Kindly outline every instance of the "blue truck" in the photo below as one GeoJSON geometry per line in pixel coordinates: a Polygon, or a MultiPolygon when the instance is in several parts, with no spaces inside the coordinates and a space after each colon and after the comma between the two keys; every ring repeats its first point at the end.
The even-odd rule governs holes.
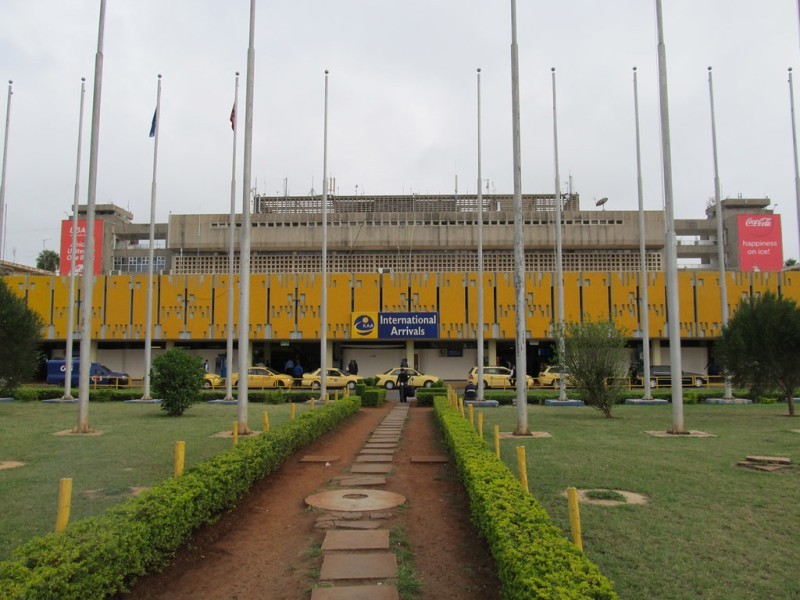
{"type": "MultiPolygon", "coordinates": [[[[112,385],[127,386],[130,378],[128,374],[116,372],[99,363],[91,363],[90,370],[90,383],[100,385],[112,385]]],[[[47,383],[55,385],[64,385],[65,381],[66,363],[64,359],[47,360],[47,383]]],[[[76,388],[79,384],[79,377],[80,361],[73,358],[71,376],[71,386],[76,388]]]]}

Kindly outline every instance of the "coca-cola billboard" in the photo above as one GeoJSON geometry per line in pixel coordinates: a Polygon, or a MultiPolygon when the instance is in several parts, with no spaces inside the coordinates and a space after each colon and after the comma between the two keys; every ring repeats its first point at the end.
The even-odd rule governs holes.
{"type": "Polygon", "coordinates": [[[738,215],[739,263],[741,271],[781,271],[783,266],[782,239],[780,215],[773,214],[767,215],[762,214],[758,215],[738,215]]]}
{"type": "MultiPolygon", "coordinates": [[[[70,275],[72,262],[72,237],[75,236],[76,246],[75,275],[82,275],[84,268],[84,260],[86,248],[86,220],[79,219],[75,230],[73,232],[73,220],[63,220],[61,228],[61,243],[60,266],[59,270],[62,275],[70,275]]],[[[104,222],[96,219],[94,233],[94,274],[99,275],[102,271],[102,250],[103,228],[104,222]]]]}

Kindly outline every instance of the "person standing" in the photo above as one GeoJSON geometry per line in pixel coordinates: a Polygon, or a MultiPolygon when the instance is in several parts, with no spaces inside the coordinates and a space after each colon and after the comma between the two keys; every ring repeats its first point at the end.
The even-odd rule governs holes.
{"type": "Polygon", "coordinates": [[[295,366],[294,362],[290,357],[286,362],[284,368],[284,372],[288,375],[293,375],[294,366],[295,366]]]}
{"type": "Polygon", "coordinates": [[[357,375],[358,373],[358,365],[355,359],[351,359],[351,360],[348,365],[348,370],[349,374],[353,375],[357,375]]]}
{"type": "Polygon", "coordinates": [[[204,370],[207,374],[209,371],[209,364],[207,359],[205,359],[203,365],[204,370]]]}
{"type": "Polygon", "coordinates": [[[400,366],[402,367],[400,368],[408,368],[408,361],[406,357],[402,358],[400,366]]]}

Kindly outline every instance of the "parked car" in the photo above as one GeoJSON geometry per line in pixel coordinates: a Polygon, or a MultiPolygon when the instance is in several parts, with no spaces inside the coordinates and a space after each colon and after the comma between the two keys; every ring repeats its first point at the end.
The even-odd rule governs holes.
{"type": "MultiPolygon", "coordinates": [[[[650,387],[667,387],[671,386],[671,365],[651,365],[650,370],[650,387]]],[[[701,387],[707,384],[708,377],[702,374],[682,371],[682,385],[687,386],[701,387]]],[[[644,381],[643,376],[643,368],[640,367],[634,379],[635,385],[643,385],[644,381]]]]}
{"type": "Polygon", "coordinates": [[[560,369],[558,365],[547,365],[538,375],[538,381],[541,386],[547,386],[558,387],[560,384],[560,378],[562,373],[566,376],[565,380],[567,385],[570,385],[569,372],[565,366],[562,372],[560,369]]]}
{"type": "MultiPolygon", "coordinates": [[[[129,375],[125,373],[116,372],[101,364],[93,362],[90,366],[90,384],[95,385],[106,385],[127,386],[129,383],[129,375]]],[[[65,385],[66,362],[64,359],[47,360],[47,383],[54,385],[65,385]]],[[[77,359],[73,359],[71,369],[71,386],[76,388],[79,384],[79,377],[80,361],[77,359]]]]}
{"type": "MultiPolygon", "coordinates": [[[[424,374],[410,368],[403,369],[409,374],[409,385],[416,387],[421,387],[430,388],[434,383],[440,379],[437,375],[424,374]]],[[[397,377],[403,368],[397,367],[376,375],[376,386],[383,387],[389,391],[397,387],[397,377]]]]}
{"type": "MultiPolygon", "coordinates": [[[[500,366],[487,366],[483,368],[484,385],[484,389],[493,388],[512,388],[511,377],[511,369],[500,366]]],[[[467,382],[478,386],[478,368],[474,367],[468,372],[467,382]]],[[[526,375],[527,387],[530,388],[534,386],[534,379],[530,376],[526,375]]]]}
{"type": "MultiPolygon", "coordinates": [[[[248,388],[284,388],[288,389],[292,388],[294,382],[291,376],[279,373],[267,367],[256,367],[248,367],[248,388]]],[[[232,374],[232,386],[237,386],[239,377],[238,371],[232,374]]]]}
{"type": "Polygon", "coordinates": [[[225,380],[220,375],[212,373],[207,373],[204,375],[203,388],[206,389],[210,389],[220,387],[225,384],[225,380]]]}
{"type": "MultiPolygon", "coordinates": [[[[350,375],[336,368],[328,368],[326,371],[326,388],[341,388],[348,387],[351,391],[355,389],[357,383],[361,383],[364,381],[363,377],[356,375],[350,375]]],[[[301,386],[306,387],[310,387],[315,390],[321,389],[321,370],[319,368],[311,372],[303,374],[301,386]]]]}

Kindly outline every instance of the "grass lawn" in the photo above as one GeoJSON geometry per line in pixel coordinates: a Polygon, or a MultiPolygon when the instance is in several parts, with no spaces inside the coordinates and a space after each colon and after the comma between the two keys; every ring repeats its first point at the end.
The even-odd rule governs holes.
{"type": "MultiPolygon", "coordinates": [[[[205,402],[194,405],[180,417],[170,417],[156,405],[114,402],[90,403],[89,420],[93,428],[106,432],[99,436],[57,436],[52,434],[73,428],[78,420],[78,404],[19,403],[0,403],[0,461],[23,461],[26,466],[0,471],[0,560],[9,558],[12,549],[32,537],[52,531],[55,525],[59,480],[65,476],[73,479],[71,520],[101,514],[105,509],[130,497],[132,488],[149,486],[173,475],[175,442],[181,440],[186,442],[185,469],[232,447],[232,439],[210,437],[224,430],[231,431],[237,412],[236,405],[209,405],[205,402]]],[[[248,423],[253,430],[262,430],[262,412],[268,411],[271,428],[278,427],[289,420],[290,406],[249,403],[248,423]]],[[[297,414],[309,409],[308,405],[297,404],[297,414]]]]}
{"type": "MultiPolygon", "coordinates": [[[[714,434],[713,438],[656,438],[642,433],[649,430],[668,430],[671,425],[671,406],[617,406],[612,420],[589,408],[529,406],[529,430],[550,432],[552,439],[501,440],[501,456],[514,474],[517,470],[515,446],[525,445],[530,490],[569,537],[566,488],[623,490],[645,494],[648,504],[611,507],[580,504],[583,544],[587,556],[612,580],[622,599],[725,599],[800,598],[800,580],[797,576],[798,550],[800,546],[800,466],[771,474],[733,466],[747,455],[785,456],[800,463],[800,432],[800,418],[788,419],[786,404],[731,406],[686,405],[685,427],[714,434]]],[[[492,433],[495,422],[502,431],[513,431],[516,421],[515,407],[484,409],[484,437],[493,448],[492,433]]]]}

